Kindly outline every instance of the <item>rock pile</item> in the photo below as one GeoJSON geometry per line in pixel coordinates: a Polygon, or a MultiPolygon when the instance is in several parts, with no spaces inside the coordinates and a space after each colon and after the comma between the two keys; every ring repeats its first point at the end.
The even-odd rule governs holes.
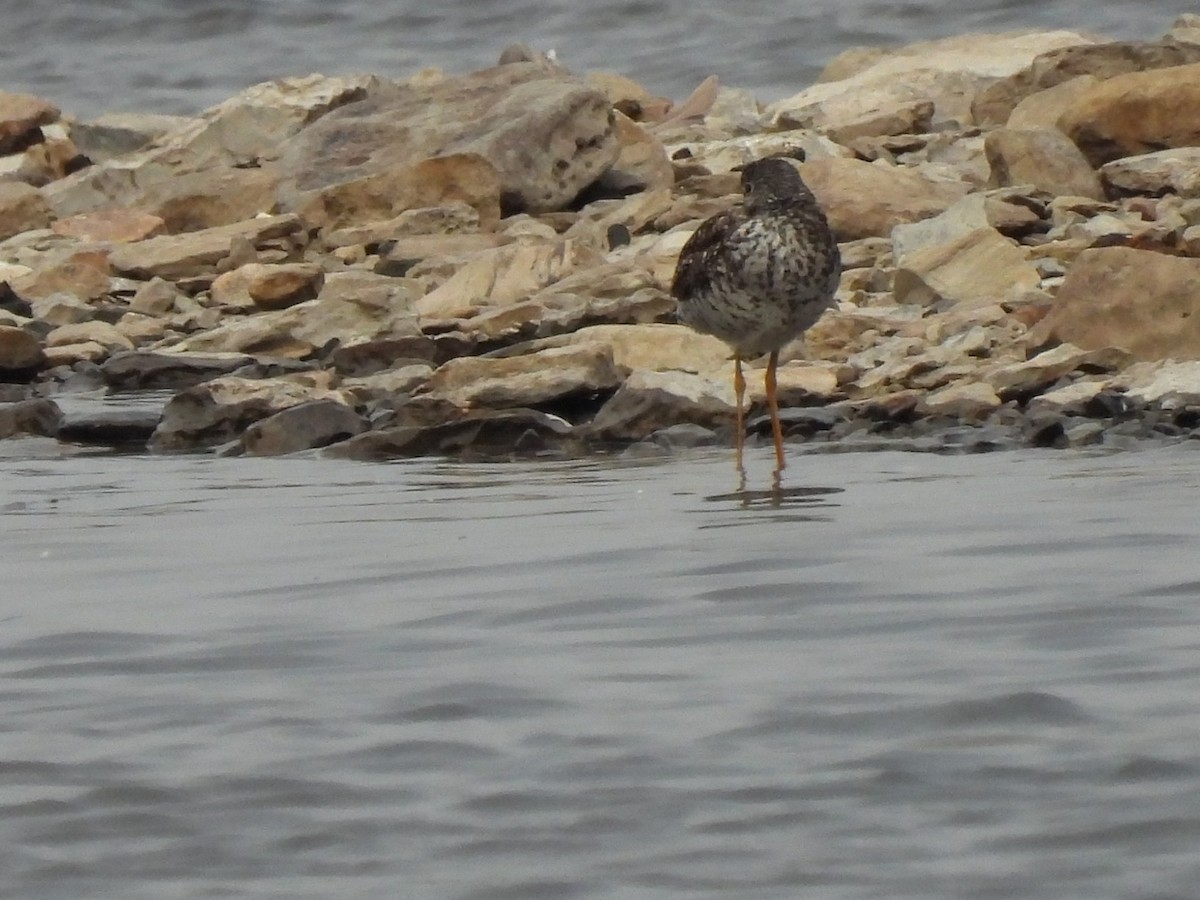
{"type": "Polygon", "coordinates": [[[967,450],[1012,446],[1122,445],[1148,436],[1200,436],[1200,16],[1185,16],[1158,42],[1112,42],[1069,31],[971,35],[895,49],[862,49],[835,58],[818,83],[766,107],[710,78],[678,106],[611,72],[576,75],[526,48],[509,48],[498,66],[461,76],[425,71],[402,83],[374,76],[289,78],[253,87],[194,118],[126,115],[76,121],[35,96],[0,93],[0,437],[23,433],[171,451],[278,454],[318,448],[357,459],[416,454],[581,453],[631,444],[668,449],[725,440],[733,409],[729,353],[721,343],[677,325],[667,288],[679,248],[702,219],[738,201],[738,165],[771,154],[794,156],[837,231],[845,266],[837,305],[786,355],[779,382],[789,435],[801,439],[967,450]],[[66,396],[164,391],[161,414],[78,415],[66,396]]]}

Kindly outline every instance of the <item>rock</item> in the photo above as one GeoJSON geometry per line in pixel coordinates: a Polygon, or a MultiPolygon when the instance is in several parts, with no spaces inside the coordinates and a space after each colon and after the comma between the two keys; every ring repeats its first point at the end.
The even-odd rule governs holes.
{"type": "Polygon", "coordinates": [[[30,303],[32,315],[42,322],[49,325],[58,326],[83,322],[95,317],[95,308],[71,294],[63,293],[54,293],[34,298],[30,303]]]}
{"type": "Polygon", "coordinates": [[[1040,393],[1066,376],[1075,372],[1095,373],[1118,371],[1130,362],[1130,355],[1116,346],[1084,350],[1067,342],[1021,362],[993,367],[982,372],[980,376],[996,393],[1006,400],[1040,393]]]}
{"type": "MultiPolygon", "coordinates": [[[[841,70],[853,72],[840,80],[821,82],[767,108],[774,128],[834,128],[881,116],[911,116],[912,104],[933,100],[932,116],[924,116],[921,131],[929,130],[927,122],[973,124],[971,102],[977,93],[997,79],[1017,73],[1046,51],[1088,42],[1088,38],[1069,30],[999,34],[971,34],[914,44],[891,51],[882,52],[841,70]]],[[[836,71],[836,60],[827,71],[836,71]]]]}
{"type": "Polygon", "coordinates": [[[41,139],[39,128],[58,119],[60,111],[47,101],[33,95],[0,91],[0,155],[16,152],[41,139]]]}
{"type": "Polygon", "coordinates": [[[930,416],[946,416],[962,421],[980,421],[986,418],[1001,405],[1001,400],[990,386],[979,382],[951,384],[930,393],[917,405],[917,410],[920,414],[930,416]]]}
{"type": "Polygon", "coordinates": [[[930,217],[942,211],[967,193],[969,187],[964,183],[934,182],[909,169],[842,158],[827,158],[806,163],[800,168],[803,177],[825,209],[832,227],[841,241],[877,236],[887,236],[896,225],[930,217]]]}
{"type": "Polygon", "coordinates": [[[108,258],[118,272],[140,278],[160,277],[173,280],[205,273],[230,254],[236,241],[242,239],[256,243],[296,233],[303,227],[299,219],[291,215],[254,218],[237,223],[179,235],[163,235],[116,246],[108,258]]]}
{"type": "Polygon", "coordinates": [[[1160,403],[1166,398],[1172,397],[1182,402],[1200,404],[1200,362],[1194,361],[1181,362],[1169,361],[1148,371],[1132,373],[1122,380],[1126,388],[1126,397],[1131,401],[1147,405],[1160,403]]]}
{"type": "Polygon", "coordinates": [[[480,216],[478,211],[466,203],[453,201],[440,206],[422,207],[406,210],[389,219],[325,232],[323,238],[327,246],[336,247],[358,244],[363,245],[378,244],[406,237],[421,236],[437,239],[449,236],[476,235],[480,228],[480,216]]]}
{"type": "MultiPolygon", "coordinates": [[[[981,229],[1014,232],[1026,231],[1040,223],[1038,215],[1019,202],[1022,198],[1008,196],[1004,189],[991,192],[970,194],[957,201],[935,216],[912,223],[898,225],[890,232],[894,260],[901,261],[909,254],[922,248],[950,243],[971,232],[981,229]]],[[[845,252],[842,262],[845,268],[845,252]]]]}
{"type": "Polygon", "coordinates": [[[1091,75],[1082,75],[1070,79],[1054,86],[1033,93],[1021,100],[1012,110],[1005,127],[1015,130],[1025,130],[1055,128],[1063,114],[1078,104],[1080,97],[1101,80],[1091,75]]]}
{"type": "Polygon", "coordinates": [[[1022,130],[1001,128],[986,134],[985,151],[990,168],[992,186],[1026,185],[1053,195],[1069,195],[1103,199],[1104,193],[1097,175],[1078,147],[1061,132],[1052,128],[1022,130]]]}
{"type": "Polygon", "coordinates": [[[88,342],[94,342],[109,350],[134,350],[134,344],[113,325],[104,321],[92,320],[57,327],[46,336],[45,343],[48,348],[88,342]]]}
{"type": "Polygon", "coordinates": [[[116,352],[99,367],[108,386],[117,391],[152,390],[181,390],[220,376],[229,374],[253,362],[253,358],[243,354],[206,354],[200,353],[147,351],[116,352]]]}
{"type": "Polygon", "coordinates": [[[566,240],[548,244],[510,244],[473,255],[450,279],[417,301],[416,310],[424,321],[461,318],[471,315],[481,306],[502,306],[510,304],[559,279],[576,267],[599,261],[599,254],[576,241],[566,240]]]}
{"type": "Polygon", "coordinates": [[[59,430],[57,437],[63,441],[79,444],[115,447],[145,447],[160,420],[161,411],[152,409],[125,408],[65,416],[59,430]]]}
{"type": "Polygon", "coordinates": [[[353,270],[330,273],[316,299],[303,302],[282,310],[269,311],[241,318],[230,318],[225,324],[185,339],[165,349],[174,350],[260,354],[302,359],[333,342],[348,345],[377,338],[400,337],[419,333],[412,305],[421,288],[409,280],[392,278],[353,270]]]}
{"type": "Polygon", "coordinates": [[[1053,390],[1048,391],[1032,398],[1028,404],[1028,411],[1032,416],[1051,415],[1084,415],[1094,399],[1105,390],[1105,383],[1101,381],[1077,381],[1053,390]]]}
{"type": "Polygon", "coordinates": [[[602,194],[623,196],[638,191],[654,191],[672,187],[674,183],[674,169],[663,145],[649,130],[638,124],[619,111],[614,111],[614,132],[619,148],[618,156],[609,169],[600,176],[595,185],[602,194]]]}
{"type": "Polygon", "coordinates": [[[424,85],[405,85],[379,90],[366,99],[329,114],[284,145],[282,162],[287,175],[281,186],[280,201],[313,223],[339,225],[388,217],[376,206],[365,219],[345,203],[346,196],[358,201],[370,195],[369,185],[382,179],[392,189],[391,216],[406,208],[437,205],[449,199],[462,199],[480,211],[482,219],[495,221],[498,202],[509,212],[561,209],[612,166],[619,153],[609,102],[603,93],[572,77],[534,63],[514,63],[424,85]],[[443,172],[444,164],[455,160],[477,166],[469,175],[443,172]],[[488,170],[494,173],[494,183],[485,176],[488,170]]]}
{"type": "Polygon", "coordinates": [[[246,454],[253,456],[269,456],[282,455],[330,445],[366,431],[369,423],[347,404],[329,399],[318,399],[292,406],[250,425],[240,440],[246,454]]]}
{"type": "Polygon", "coordinates": [[[727,427],[732,421],[734,412],[731,382],[721,383],[709,377],[680,371],[634,370],[601,408],[586,429],[589,437],[604,441],[635,441],[647,439],[651,434],[674,425],[688,423],[710,428],[727,427]]]}
{"type": "Polygon", "coordinates": [[[477,457],[509,457],[514,451],[535,452],[559,444],[572,435],[572,426],[560,417],[533,410],[476,410],[452,421],[424,426],[406,426],[364,433],[326,449],[325,455],[341,458],[371,460],[430,455],[469,455],[477,457]]]}
{"type": "Polygon", "coordinates": [[[1041,344],[1053,339],[1074,344],[1083,349],[1122,347],[1139,360],[1180,359],[1200,359],[1200,297],[1194,287],[1200,280],[1200,260],[1173,257],[1151,251],[1120,247],[1084,249],[1070,267],[1049,312],[1030,334],[1030,340],[1041,344]]]}
{"type": "Polygon", "coordinates": [[[35,335],[18,327],[0,325],[0,374],[7,378],[16,375],[30,373],[40,367],[44,360],[43,346],[35,335]]]}
{"type": "Polygon", "coordinates": [[[109,264],[107,252],[101,250],[77,249],[73,243],[58,250],[50,251],[38,260],[37,268],[28,275],[16,278],[12,285],[22,297],[30,300],[58,293],[65,293],[86,301],[95,300],[107,294],[111,286],[112,271],[109,264]]]}
{"type": "Polygon", "coordinates": [[[1189,65],[1135,72],[1115,76],[1099,83],[1084,92],[1075,105],[1059,119],[1059,128],[1075,142],[1095,167],[1119,158],[1169,148],[1193,146],[1200,142],[1200,62],[1189,65]]]}
{"type": "Polygon", "coordinates": [[[571,333],[537,340],[511,349],[512,353],[537,352],[547,349],[585,345],[602,345],[607,348],[615,365],[630,370],[642,369],[652,371],[676,369],[707,374],[723,372],[730,366],[731,352],[725,343],[712,336],[700,334],[682,325],[670,324],[625,325],[616,324],[583,327],[571,333]]]}
{"type": "Polygon", "coordinates": [[[158,216],[136,210],[124,209],[105,209],[73,216],[55,221],[50,226],[54,233],[78,239],[85,242],[101,242],[122,243],[143,240],[163,234],[166,230],[164,220],[158,216]]]}
{"type": "Polygon", "coordinates": [[[141,285],[129,300],[129,307],[132,311],[148,315],[163,316],[175,311],[182,294],[171,284],[163,279],[155,277],[141,285]]]}
{"type": "MultiPolygon", "coordinates": [[[[276,210],[276,194],[280,178],[278,166],[262,165],[251,168],[231,167],[212,168],[178,175],[146,187],[137,200],[141,208],[163,219],[166,230],[172,233],[182,233],[238,223],[276,210]]],[[[55,208],[60,211],[64,208],[60,202],[55,208]]]]}
{"type": "Polygon", "coordinates": [[[8,403],[0,403],[0,440],[18,434],[30,434],[51,437],[57,436],[62,417],[61,409],[52,401],[41,398],[8,403]]]}
{"type": "Polygon", "coordinates": [[[1179,147],[1118,159],[1105,164],[1100,170],[1100,178],[1112,196],[1144,195],[1159,196],[1170,193],[1189,198],[1200,197],[1200,147],[1179,147]]]}
{"type": "Polygon", "coordinates": [[[1004,125],[1017,104],[1027,97],[1081,76],[1093,76],[1101,81],[1123,74],[1178,66],[1200,61],[1200,48],[1168,40],[1159,42],[1114,41],[1104,42],[1081,41],[1040,54],[1027,67],[988,86],[976,97],[972,107],[976,122],[983,125],[1004,125]]]}
{"type": "Polygon", "coordinates": [[[52,216],[49,205],[39,189],[19,181],[0,181],[0,240],[28,231],[49,226],[52,216]]]}
{"type": "Polygon", "coordinates": [[[94,162],[99,163],[145,148],[153,141],[188,124],[190,120],[182,116],[126,112],[122,113],[108,113],[87,121],[73,123],[70,130],[71,138],[81,152],[94,162]]]}
{"type": "Polygon", "coordinates": [[[157,139],[150,147],[85,169],[47,186],[47,196],[58,215],[65,216],[110,206],[140,207],[149,192],[178,176],[204,171],[223,172],[260,167],[277,159],[283,141],[334,108],[367,96],[383,82],[375,76],[328,77],[317,74],[257,84],[192,118],[157,139]]]}
{"type": "Polygon", "coordinates": [[[411,394],[418,389],[424,387],[435,369],[429,363],[413,363],[359,377],[344,378],[341,383],[341,388],[361,402],[377,401],[385,398],[411,394]]]}
{"type": "Polygon", "coordinates": [[[574,346],[551,348],[525,355],[501,358],[465,357],[450,360],[437,369],[425,386],[430,395],[462,407],[480,406],[494,408],[529,407],[561,400],[570,397],[589,397],[614,390],[623,379],[616,368],[609,348],[599,343],[583,343],[574,346]]]}
{"type": "Polygon", "coordinates": [[[897,303],[927,306],[948,303],[976,306],[997,303],[1039,286],[1040,276],[1023,249],[991,228],[980,228],[967,233],[947,243],[927,246],[907,254],[898,263],[894,281],[893,294],[897,303]]]}
{"type": "Polygon", "coordinates": [[[252,379],[229,376],[212,379],[178,393],[167,403],[149,444],[151,449],[159,451],[189,450],[213,446],[234,438],[254,422],[310,400],[328,399],[348,404],[349,398],[329,387],[329,379],[303,375],[266,379],[252,379]]]}
{"type": "Polygon", "coordinates": [[[93,340],[82,340],[68,343],[60,343],[53,346],[47,346],[45,353],[45,361],[47,368],[62,366],[72,367],[78,362],[98,363],[109,355],[110,349],[103,344],[93,340]]]}
{"type": "Polygon", "coordinates": [[[244,265],[240,270],[247,279],[247,293],[255,305],[265,310],[282,309],[316,298],[324,283],[324,274],[320,265],[312,263],[294,263],[277,265],[255,264],[244,265]]]}

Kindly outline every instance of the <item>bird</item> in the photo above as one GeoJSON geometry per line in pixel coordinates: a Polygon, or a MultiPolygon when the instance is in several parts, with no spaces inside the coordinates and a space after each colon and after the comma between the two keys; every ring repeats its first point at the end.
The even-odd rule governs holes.
{"type": "Polygon", "coordinates": [[[776,375],[780,348],[804,334],[833,303],[842,268],[837,241],[823,209],[791,160],[774,156],[751,161],[741,168],[741,204],[704,220],[681,248],[670,288],[677,303],[677,320],[698,332],[720,338],[733,352],[736,407],[736,463],[739,473],[743,470],[745,380],[741,363],[769,353],[765,381],[778,474],[786,466],[778,408],[776,375]]]}

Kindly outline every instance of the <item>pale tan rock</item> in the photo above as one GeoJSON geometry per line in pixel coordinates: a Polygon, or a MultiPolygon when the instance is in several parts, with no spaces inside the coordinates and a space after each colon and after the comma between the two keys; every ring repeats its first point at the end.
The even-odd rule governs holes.
{"type": "Polygon", "coordinates": [[[57,327],[47,334],[45,341],[47,347],[54,347],[91,342],[97,343],[109,350],[134,350],[134,344],[113,325],[101,320],[91,320],[57,327]]]}
{"type": "Polygon", "coordinates": [[[406,210],[392,218],[325,232],[323,238],[326,245],[333,247],[375,243],[419,236],[435,238],[476,233],[480,228],[480,216],[478,211],[468,204],[461,202],[451,202],[441,206],[423,207],[406,210]]]}
{"type": "Polygon", "coordinates": [[[1059,126],[1080,148],[1093,165],[1098,166],[1118,158],[1169,148],[1193,146],[1200,142],[1200,63],[1118,75],[1089,88],[1059,120],[1059,126]]]}
{"type": "Polygon", "coordinates": [[[1168,361],[1156,367],[1132,371],[1118,381],[1126,390],[1126,395],[1136,401],[1147,404],[1157,403],[1173,395],[1186,402],[1195,403],[1200,402],[1200,361],[1190,360],[1186,361],[1168,361]]]}
{"type": "Polygon", "coordinates": [[[908,169],[844,158],[828,158],[805,163],[801,168],[803,177],[826,211],[831,225],[840,240],[850,240],[873,236],[887,236],[896,225],[929,217],[942,211],[969,191],[966,183],[934,182],[908,169]]]}
{"type": "Polygon", "coordinates": [[[315,263],[291,263],[287,264],[253,264],[243,267],[248,276],[247,290],[250,298],[261,309],[282,309],[317,297],[324,283],[324,273],[320,265],[315,263]]]}
{"type": "Polygon", "coordinates": [[[40,367],[44,360],[43,345],[34,334],[17,327],[0,325],[0,371],[21,371],[40,367]]]}
{"type": "Polygon", "coordinates": [[[1072,343],[1083,349],[1118,347],[1128,351],[1138,360],[1200,359],[1200,296],[1194,288],[1200,281],[1200,261],[1123,247],[1105,247],[1085,250],[1079,254],[1059,289],[1053,307],[1031,333],[1030,341],[1045,342],[1048,338],[1072,343]]]}
{"type": "Polygon", "coordinates": [[[230,253],[237,239],[242,238],[255,243],[292,234],[304,228],[301,222],[294,214],[253,218],[242,222],[178,235],[165,235],[115,246],[109,258],[112,265],[118,272],[136,277],[159,277],[174,279],[192,276],[207,272],[230,253]]]}
{"type": "Polygon", "coordinates": [[[166,322],[160,318],[141,314],[134,312],[127,312],[114,324],[118,331],[132,342],[135,346],[164,337],[168,330],[166,322]]]}
{"type": "Polygon", "coordinates": [[[420,294],[420,286],[411,281],[361,272],[348,271],[328,274],[318,298],[287,308],[229,320],[215,328],[189,337],[165,349],[175,351],[233,352],[303,358],[335,340],[346,346],[376,338],[404,336],[419,333],[412,303],[420,294]]]}
{"type": "Polygon", "coordinates": [[[437,320],[461,318],[470,315],[481,306],[503,306],[524,298],[541,288],[561,278],[575,267],[600,260],[597,252],[572,240],[564,240],[553,244],[531,245],[516,243],[473,255],[451,278],[417,302],[416,309],[422,319],[437,320]]]}
{"type": "Polygon", "coordinates": [[[113,352],[113,348],[95,340],[76,341],[47,347],[45,353],[45,363],[47,367],[70,366],[82,361],[94,363],[100,363],[113,352]]]}
{"type": "Polygon", "coordinates": [[[1026,407],[1031,415],[1046,413],[1058,414],[1082,414],[1087,404],[1107,387],[1104,380],[1079,380],[1058,388],[1047,391],[1031,399],[1026,407]]]}
{"type": "Polygon", "coordinates": [[[1053,195],[1071,195],[1103,199],[1104,192],[1097,174],[1077,146],[1061,132],[1052,128],[1023,130],[1004,128],[989,132],[985,140],[985,150],[991,173],[990,182],[994,186],[1026,185],[1053,195]]]}
{"type": "Polygon", "coordinates": [[[1200,147],[1189,146],[1169,149],[1113,160],[1100,168],[1100,178],[1113,196],[1136,194],[1158,196],[1169,193],[1189,198],[1200,197],[1200,147]]]}
{"type": "Polygon", "coordinates": [[[918,403],[917,409],[920,414],[930,416],[947,416],[964,421],[978,421],[986,418],[1002,405],[1002,401],[988,384],[977,382],[951,384],[933,391],[918,403]]]}
{"type": "MultiPolygon", "coordinates": [[[[166,231],[175,234],[234,224],[262,214],[277,212],[276,195],[281,175],[277,165],[264,164],[249,168],[232,166],[205,168],[199,171],[182,173],[146,187],[137,200],[139,207],[163,219],[166,231]]],[[[60,202],[55,210],[64,208],[60,202]]]]}
{"type": "Polygon", "coordinates": [[[587,395],[616,388],[622,380],[608,347],[599,343],[583,343],[572,346],[551,348],[531,354],[501,358],[465,357],[450,360],[437,369],[425,386],[431,396],[449,401],[459,406],[483,406],[491,408],[506,408],[531,406],[579,394],[587,395]]]}
{"type": "Polygon", "coordinates": [[[672,324],[653,324],[635,325],[613,324],[588,326],[573,332],[532,342],[527,346],[534,351],[549,348],[599,344],[607,348],[615,364],[625,369],[655,371],[676,369],[707,374],[723,372],[728,368],[732,352],[725,343],[711,336],[700,334],[685,326],[672,324]]]}
{"type": "Polygon", "coordinates": [[[20,296],[29,300],[57,293],[67,293],[83,300],[95,300],[110,290],[112,271],[106,250],[78,249],[71,243],[62,248],[50,251],[39,259],[37,267],[28,275],[18,278],[12,282],[12,286],[20,296]]]}
{"type": "Polygon", "coordinates": [[[28,231],[47,227],[53,218],[50,207],[41,191],[37,188],[20,181],[0,181],[0,240],[28,231]]]}
{"type": "Polygon", "coordinates": [[[1015,293],[1036,288],[1040,283],[1040,276],[1021,248],[992,228],[981,228],[967,233],[947,243],[927,246],[908,254],[898,263],[893,290],[896,302],[926,306],[947,303],[975,306],[996,303],[1015,293]]]}
{"type": "Polygon", "coordinates": [[[598,184],[602,189],[621,193],[637,190],[652,191],[671,187],[674,183],[674,169],[663,144],[652,132],[619,111],[614,111],[614,133],[619,149],[617,157],[608,170],[601,175],[598,184]]]}
{"type": "Polygon", "coordinates": [[[1027,360],[989,368],[980,373],[980,377],[998,393],[1003,396],[1040,392],[1069,374],[1079,371],[1095,373],[1116,371],[1131,363],[1131,355],[1114,346],[1085,350],[1068,342],[1042,352],[1027,360]]]}
{"type": "Polygon", "coordinates": [[[48,324],[58,326],[83,322],[94,317],[95,311],[90,305],[72,294],[59,292],[31,298],[30,304],[34,317],[48,324]]]}
{"type": "Polygon", "coordinates": [[[991,228],[999,231],[1008,228],[1016,230],[1038,223],[1040,218],[1026,206],[1011,201],[1016,199],[1003,190],[971,193],[957,201],[935,216],[912,223],[901,224],[892,229],[891,240],[894,258],[899,262],[908,254],[924,247],[949,243],[975,230],[991,228]]]}
{"type": "Polygon", "coordinates": [[[1016,105],[1027,96],[1081,76],[1090,75],[1102,80],[1127,73],[1177,66],[1200,61],[1200,49],[1171,41],[1150,42],[1128,41],[1089,41],[1041,53],[1025,68],[988,86],[976,98],[972,108],[977,122],[983,125],[1001,125],[1007,122],[1016,105]]]}
{"type": "Polygon", "coordinates": [[[129,308],[135,312],[151,316],[164,316],[176,310],[179,302],[183,295],[172,285],[164,279],[155,277],[140,286],[129,302],[129,308]]]}
{"type": "Polygon", "coordinates": [[[916,102],[931,101],[935,104],[934,121],[972,124],[971,102],[979,91],[999,78],[1014,74],[1030,64],[1037,56],[1049,50],[1087,42],[1088,38],[1070,30],[997,34],[972,34],[914,44],[870,58],[846,70],[854,73],[840,80],[821,82],[767,108],[775,128],[798,127],[832,128],[916,102]]]}
{"type": "Polygon", "coordinates": [[[1007,128],[1022,130],[1029,129],[1056,128],[1062,115],[1078,104],[1081,97],[1101,80],[1090,74],[1071,78],[1059,84],[1038,91],[1023,98],[1012,110],[1005,124],[1007,128]]]}
{"type": "Polygon", "coordinates": [[[165,233],[165,222],[161,217],[137,210],[113,208],[84,213],[57,220],[50,227],[54,233],[75,238],[87,242],[101,242],[122,243],[142,240],[165,233]]]}
{"type": "Polygon", "coordinates": [[[59,111],[54,105],[43,99],[33,95],[0,91],[0,154],[12,153],[28,140],[33,132],[40,127],[56,120],[59,116],[59,111]]]}
{"type": "Polygon", "coordinates": [[[340,387],[362,402],[392,396],[411,393],[426,384],[434,371],[434,367],[427,363],[411,363],[370,375],[343,379],[340,387]]]}
{"type": "MultiPolygon", "coordinates": [[[[393,184],[400,184],[415,167],[452,156],[473,157],[495,171],[506,211],[547,211],[563,207],[611,166],[619,152],[608,97],[580,80],[534,63],[513,63],[424,85],[395,86],[375,92],[368,98],[325,116],[283,146],[285,177],[280,196],[287,209],[304,210],[307,220],[346,225],[347,210],[335,218],[324,195],[344,195],[349,184],[370,181],[384,171],[393,173],[393,184]],[[313,210],[325,213],[325,219],[312,218],[313,210]]],[[[473,199],[442,195],[406,203],[408,207],[437,205],[447,199],[473,199]]],[[[393,205],[392,216],[406,206],[393,205]]],[[[366,192],[355,192],[355,199],[363,199],[366,192]]]]}

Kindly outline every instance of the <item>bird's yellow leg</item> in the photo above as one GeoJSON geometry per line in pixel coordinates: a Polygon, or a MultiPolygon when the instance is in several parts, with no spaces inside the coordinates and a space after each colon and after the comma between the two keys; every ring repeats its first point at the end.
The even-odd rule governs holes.
{"type": "Polygon", "coordinates": [[[746,385],[742,369],[740,354],[734,354],[734,385],[736,404],[735,438],[736,454],[736,466],[739,472],[743,471],[744,421],[744,400],[746,385]]]}
{"type": "Polygon", "coordinates": [[[771,351],[765,376],[765,389],[769,408],[777,466],[777,472],[783,470],[786,464],[784,456],[782,428],[778,411],[776,371],[778,363],[778,351],[771,351]]]}

